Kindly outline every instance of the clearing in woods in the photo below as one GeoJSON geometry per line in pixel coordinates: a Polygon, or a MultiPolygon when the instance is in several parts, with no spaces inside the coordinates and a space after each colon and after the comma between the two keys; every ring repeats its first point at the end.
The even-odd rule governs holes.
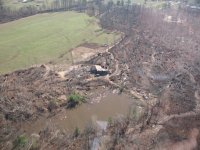
{"type": "Polygon", "coordinates": [[[71,63],[71,55],[72,54],[68,53],[70,49],[74,48],[81,44],[86,43],[95,43],[101,45],[107,44],[111,44],[120,37],[119,33],[105,31],[100,28],[98,24],[98,20],[83,13],[71,12],[59,12],[55,13],[50,13],[40,14],[21,19],[11,22],[3,24],[0,24],[0,73],[5,73],[19,69],[25,68],[30,66],[36,64],[46,63],[50,61],[56,61],[60,56],[64,54],[65,58],[65,62],[71,63]]]}

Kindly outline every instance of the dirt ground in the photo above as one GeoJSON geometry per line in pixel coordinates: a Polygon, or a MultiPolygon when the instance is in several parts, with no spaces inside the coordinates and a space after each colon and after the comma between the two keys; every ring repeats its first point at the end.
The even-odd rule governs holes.
{"type": "Polygon", "coordinates": [[[72,50],[72,54],[74,63],[77,63],[83,61],[89,60],[89,58],[90,58],[95,55],[95,54],[104,52],[106,48],[104,47],[100,47],[87,44],[87,45],[85,44],[84,46],[80,46],[72,50]]]}

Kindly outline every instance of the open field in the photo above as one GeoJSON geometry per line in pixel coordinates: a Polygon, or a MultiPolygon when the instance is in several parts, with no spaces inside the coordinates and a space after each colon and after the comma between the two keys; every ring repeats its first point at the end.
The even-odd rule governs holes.
{"type": "MultiPolygon", "coordinates": [[[[90,43],[105,44],[109,44],[113,42],[113,40],[118,38],[120,34],[114,33],[105,33],[98,25],[97,19],[90,17],[85,14],[81,13],[69,12],[60,12],[58,13],[41,14],[25,18],[19,20],[4,24],[0,24],[0,73],[4,73],[22,68],[28,67],[34,64],[46,63],[52,60],[56,60],[59,56],[66,53],[71,49],[76,47],[81,44],[86,42],[90,43]]],[[[71,62],[69,54],[69,62],[71,62]]]]}

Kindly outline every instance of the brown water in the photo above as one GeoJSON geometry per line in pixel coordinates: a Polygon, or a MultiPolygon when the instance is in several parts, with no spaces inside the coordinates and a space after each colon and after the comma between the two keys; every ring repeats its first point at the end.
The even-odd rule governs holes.
{"type": "Polygon", "coordinates": [[[41,118],[39,119],[35,122],[31,124],[27,124],[25,127],[25,131],[30,134],[33,133],[37,133],[41,130],[50,125],[51,126],[57,127],[59,129],[67,131],[72,131],[77,127],[82,130],[89,122],[94,121],[100,120],[101,121],[108,121],[109,117],[125,116],[127,115],[130,107],[133,103],[134,102],[133,98],[128,97],[127,95],[109,94],[101,99],[99,103],[95,103],[91,104],[89,103],[83,104],[74,109],[70,110],[63,110],[56,115],[52,117],[48,118],[41,118]]]}

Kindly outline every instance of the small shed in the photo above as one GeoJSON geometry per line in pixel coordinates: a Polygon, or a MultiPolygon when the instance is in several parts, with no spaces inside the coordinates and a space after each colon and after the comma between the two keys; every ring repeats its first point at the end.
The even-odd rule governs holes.
{"type": "Polygon", "coordinates": [[[103,68],[99,65],[93,65],[90,70],[91,73],[94,74],[104,76],[102,75],[107,75],[109,73],[108,69],[103,68]]]}
{"type": "Polygon", "coordinates": [[[22,0],[23,3],[27,3],[29,1],[27,0],[22,0]]]}

